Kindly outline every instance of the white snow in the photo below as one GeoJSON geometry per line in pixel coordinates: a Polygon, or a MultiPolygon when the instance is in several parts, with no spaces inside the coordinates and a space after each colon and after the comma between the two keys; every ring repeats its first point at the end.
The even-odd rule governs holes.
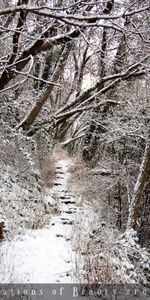
{"type": "Polygon", "coordinates": [[[75,200],[74,195],[70,195],[70,193],[66,192],[67,188],[67,183],[69,174],[68,169],[69,160],[59,160],[56,166],[57,173],[64,173],[59,175],[55,183],[60,185],[55,185],[50,191],[50,196],[46,195],[45,201],[52,203],[52,196],[55,192],[60,202],[59,206],[60,214],[53,216],[47,228],[36,230],[28,230],[26,234],[20,239],[10,242],[3,242],[1,247],[0,266],[1,264],[0,281],[2,283],[54,283],[58,282],[63,283],[75,282],[74,274],[75,272],[75,254],[71,243],[73,223],[75,219],[75,215],[78,210],[78,207],[73,213],[67,214],[68,210],[73,210],[75,207],[75,200]],[[65,200],[74,203],[63,203],[65,200]],[[65,198],[64,201],[60,197],[65,198]]]}
{"type": "Polygon", "coordinates": [[[56,233],[63,233],[59,229],[61,225],[53,226],[52,230],[47,229],[43,229],[35,231],[35,233],[31,231],[25,236],[23,241],[14,242],[5,244],[3,248],[3,258],[2,258],[5,262],[4,266],[5,268],[4,272],[1,272],[0,278],[0,282],[14,283],[25,283],[29,282],[36,283],[41,283],[70,282],[70,278],[65,275],[73,270],[73,266],[71,256],[71,248],[65,240],[61,237],[56,237],[56,233]],[[67,262],[71,260],[71,264],[67,262]],[[6,263],[7,260],[8,266],[6,263]]]}
{"type": "Polygon", "coordinates": [[[96,77],[91,75],[89,72],[88,74],[84,75],[83,80],[82,86],[82,90],[84,91],[89,88],[93,86],[92,85],[96,82],[96,77]]]}
{"type": "Polygon", "coordinates": [[[51,206],[58,207],[57,214],[50,216],[49,224],[44,228],[36,230],[28,230],[24,236],[17,236],[15,240],[2,242],[0,245],[1,249],[0,254],[0,283],[77,283],[86,280],[86,260],[89,254],[85,255],[88,248],[89,238],[91,236],[90,242],[91,252],[89,259],[91,259],[91,263],[94,264],[94,260],[99,262],[99,268],[101,268],[107,259],[112,270],[112,276],[116,281],[121,280],[124,282],[135,283],[139,280],[138,272],[144,270],[149,273],[150,265],[149,255],[145,249],[140,247],[136,231],[131,229],[122,234],[117,237],[113,229],[97,226],[99,223],[99,216],[93,209],[93,207],[84,201],[81,208],[82,199],[81,194],[81,187],[79,190],[75,189],[73,194],[68,190],[69,169],[68,169],[70,162],[68,158],[63,160],[58,160],[56,167],[57,176],[53,188],[46,191],[44,203],[51,206]],[[136,257],[137,265],[135,263],[134,259],[136,257]],[[99,259],[97,261],[97,254],[99,259]]]}

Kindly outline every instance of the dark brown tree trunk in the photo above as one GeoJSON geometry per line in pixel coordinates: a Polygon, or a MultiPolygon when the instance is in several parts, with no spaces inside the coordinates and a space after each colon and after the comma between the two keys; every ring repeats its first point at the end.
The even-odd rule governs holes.
{"type": "MultiPolygon", "coordinates": [[[[89,130],[85,136],[85,138],[83,146],[83,151],[82,155],[84,160],[86,161],[90,161],[95,155],[98,147],[100,133],[104,132],[103,128],[100,124],[96,124],[96,123],[94,119],[98,116],[103,114],[103,118],[104,117],[106,117],[104,115],[107,114],[107,109],[108,111],[109,107],[104,107],[103,111],[100,111],[100,108],[95,108],[93,111],[93,115],[89,130]]],[[[105,67],[106,67],[105,63],[105,59],[107,46],[107,32],[106,28],[103,29],[102,40],[102,44],[100,58],[100,64],[99,69],[100,67],[100,72],[99,76],[102,78],[106,76],[106,71],[105,67]]],[[[114,1],[112,0],[113,1],[108,1],[104,10],[103,13],[109,14],[111,11],[113,7],[114,1]]],[[[97,91],[99,91],[104,87],[104,83],[103,82],[97,87],[97,91]]]]}
{"type": "Polygon", "coordinates": [[[146,184],[149,175],[150,167],[150,138],[146,145],[145,150],[145,151],[142,162],[140,168],[139,174],[134,188],[133,195],[130,205],[129,210],[129,214],[127,227],[129,228],[133,227],[136,231],[139,227],[140,223],[141,212],[142,208],[141,198],[142,200],[142,194],[144,190],[145,182],[146,184]]]}
{"type": "Polygon", "coordinates": [[[53,74],[51,78],[51,83],[45,89],[39,99],[35,105],[31,110],[27,116],[25,118],[17,127],[19,130],[19,128],[23,128],[25,130],[29,130],[31,125],[33,124],[36,118],[40,112],[43,106],[47,100],[50,96],[52,91],[53,91],[54,86],[64,69],[66,61],[69,55],[70,51],[72,47],[72,43],[70,43],[66,46],[65,46],[61,56],[55,69],[53,74]],[[53,83],[55,84],[52,84],[53,83]]]}

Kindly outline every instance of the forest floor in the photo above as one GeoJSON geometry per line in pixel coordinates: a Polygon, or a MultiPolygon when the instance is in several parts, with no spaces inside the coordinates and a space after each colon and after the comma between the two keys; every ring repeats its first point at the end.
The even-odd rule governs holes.
{"type": "Polygon", "coordinates": [[[52,206],[57,200],[57,209],[53,216],[51,217],[49,225],[44,228],[31,230],[27,230],[25,234],[21,238],[18,237],[12,241],[6,241],[2,243],[1,252],[1,263],[0,282],[11,283],[52,283],[61,282],[59,283],[75,282],[76,264],[76,255],[72,243],[74,230],[79,214],[82,214],[83,209],[77,204],[76,196],[69,191],[68,186],[70,158],[66,157],[63,159],[58,159],[55,164],[56,178],[53,187],[49,189],[49,193],[44,200],[47,207],[52,206]]]}
{"type": "MultiPolygon", "coordinates": [[[[11,239],[2,241],[0,245],[0,283],[93,283],[97,282],[104,283],[136,283],[149,281],[150,260],[150,256],[146,249],[139,246],[137,235],[133,230],[122,233],[107,224],[103,227],[100,209],[103,204],[99,203],[99,212],[95,207],[91,197],[89,202],[83,193],[88,190],[89,182],[86,177],[87,170],[84,167],[82,162],[76,162],[68,156],[66,152],[61,152],[54,156],[54,171],[50,165],[49,177],[48,179],[50,184],[43,199],[45,210],[45,216],[49,221],[44,223],[42,219],[38,220],[34,229],[26,229],[25,233],[17,235],[11,239]]],[[[43,213],[40,217],[43,218],[43,213]]]]}

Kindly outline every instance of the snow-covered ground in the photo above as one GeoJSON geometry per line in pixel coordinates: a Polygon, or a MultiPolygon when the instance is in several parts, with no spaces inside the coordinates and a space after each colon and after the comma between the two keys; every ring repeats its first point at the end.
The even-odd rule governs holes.
{"type": "Polygon", "coordinates": [[[55,164],[56,176],[53,187],[47,191],[44,201],[47,210],[51,207],[56,210],[52,216],[50,216],[49,224],[42,229],[26,230],[26,234],[22,236],[18,236],[12,241],[5,241],[0,244],[0,283],[82,283],[94,283],[99,277],[98,282],[117,283],[132,283],[147,282],[150,268],[150,257],[145,248],[141,248],[138,241],[136,232],[130,230],[122,234],[103,223],[98,213],[94,209],[93,205],[88,205],[85,200],[82,202],[81,190],[81,186],[76,186],[73,193],[68,188],[71,177],[69,171],[72,161],[67,158],[59,161],[55,164]]]}
{"type": "Polygon", "coordinates": [[[66,160],[58,160],[56,167],[57,176],[53,188],[49,190],[49,195],[46,196],[45,200],[47,205],[52,205],[53,197],[58,200],[58,214],[53,216],[50,221],[50,223],[46,228],[35,230],[28,230],[23,237],[10,242],[3,242],[1,245],[0,263],[1,267],[0,276],[0,283],[54,283],[58,282],[63,283],[75,283],[76,259],[76,255],[72,245],[73,229],[76,217],[81,210],[76,204],[76,197],[70,193],[67,188],[67,184],[69,175],[68,169],[69,161],[67,158],[66,160]]]}

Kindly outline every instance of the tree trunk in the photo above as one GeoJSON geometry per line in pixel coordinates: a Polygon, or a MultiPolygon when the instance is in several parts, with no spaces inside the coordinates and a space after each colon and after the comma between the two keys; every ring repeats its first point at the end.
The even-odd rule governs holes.
{"type": "Polygon", "coordinates": [[[150,167],[150,136],[145,148],[145,152],[143,158],[140,168],[139,174],[134,188],[133,195],[132,199],[130,204],[129,211],[128,221],[127,228],[131,228],[131,227],[137,230],[139,226],[139,221],[141,214],[142,204],[141,199],[145,184],[148,178],[150,167]]]}
{"type": "MultiPolygon", "coordinates": [[[[109,110],[109,105],[106,110],[105,106],[103,110],[102,113],[100,108],[98,108],[94,109],[91,123],[87,133],[86,133],[83,146],[83,151],[82,156],[85,162],[86,161],[91,161],[94,157],[96,153],[99,144],[99,140],[100,134],[105,131],[104,130],[103,128],[100,124],[96,124],[95,119],[96,117],[102,115],[103,113],[103,118],[105,118],[107,113],[108,108],[109,110]]],[[[100,70],[99,75],[102,78],[106,76],[106,65],[105,61],[107,46],[107,36],[108,36],[106,27],[103,29],[102,40],[102,44],[100,57],[99,66],[100,70]]],[[[111,11],[113,7],[114,2],[113,0],[106,2],[106,6],[102,13],[104,13],[109,14],[111,11]]],[[[101,84],[97,86],[97,91],[100,91],[103,87],[104,89],[104,82],[101,82],[101,84]]]]}
{"type": "Polygon", "coordinates": [[[69,54],[72,47],[72,42],[65,47],[59,60],[55,70],[51,78],[51,82],[55,83],[54,84],[50,84],[46,87],[44,91],[35,105],[31,110],[27,116],[25,118],[17,127],[18,129],[22,127],[25,130],[29,130],[30,127],[34,122],[36,118],[40,112],[43,106],[53,90],[53,89],[55,85],[54,85],[57,81],[64,69],[65,65],[67,59],[69,54]]]}

